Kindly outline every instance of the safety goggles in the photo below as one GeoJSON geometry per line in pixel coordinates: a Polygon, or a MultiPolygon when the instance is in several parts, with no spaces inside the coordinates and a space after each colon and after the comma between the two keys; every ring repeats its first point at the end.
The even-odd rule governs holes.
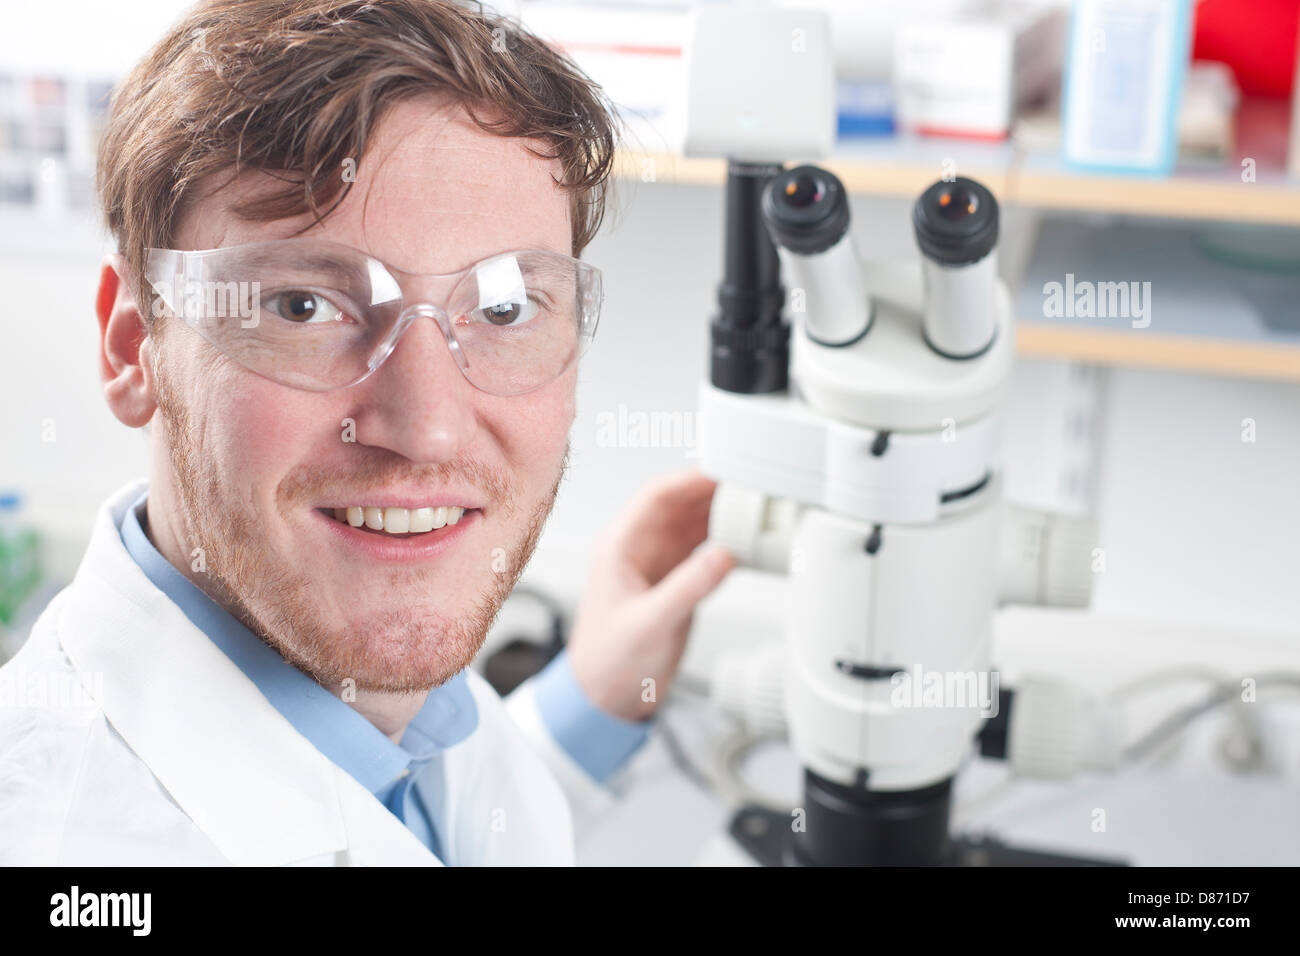
{"type": "Polygon", "coordinates": [[[201,251],[147,249],[145,276],[158,297],[152,305],[154,317],[170,314],[198,332],[210,344],[239,365],[270,380],[297,389],[323,392],[361,383],[385,361],[409,327],[424,316],[435,320],[457,365],[470,383],[490,395],[511,396],[527,393],[561,376],[585,351],[595,333],[603,297],[599,270],[574,258],[548,251],[530,250],[500,253],[452,274],[407,274],[351,247],[324,240],[303,238],[265,241],[201,251]]]}

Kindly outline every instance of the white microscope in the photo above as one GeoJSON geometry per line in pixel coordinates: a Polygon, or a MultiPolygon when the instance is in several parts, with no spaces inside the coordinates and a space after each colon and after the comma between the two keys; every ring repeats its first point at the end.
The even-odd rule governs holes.
{"type": "Polygon", "coordinates": [[[804,865],[917,865],[1087,862],[954,837],[948,832],[953,779],[1000,705],[990,652],[992,614],[1005,601],[1082,607],[1090,601],[1093,530],[1090,522],[1013,508],[1001,496],[999,417],[1015,354],[1009,293],[997,274],[998,204],[987,188],[967,178],[940,179],[921,194],[912,213],[919,262],[878,266],[860,261],[851,235],[848,197],[836,176],[812,164],[784,169],[785,157],[829,155],[834,139],[834,67],[826,15],[820,11],[749,5],[699,8],[687,52],[686,154],[727,157],[725,272],[711,329],[710,380],[699,393],[700,468],[718,481],[709,536],[732,551],[743,566],[789,577],[782,703],[791,746],[804,769],[804,802],[790,818],[755,807],[740,811],[731,832],[762,863],[804,865]]]}

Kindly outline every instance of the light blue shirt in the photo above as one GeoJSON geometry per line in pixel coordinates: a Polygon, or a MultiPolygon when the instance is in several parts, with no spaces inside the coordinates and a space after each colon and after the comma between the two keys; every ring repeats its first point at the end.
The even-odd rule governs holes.
{"type": "MultiPolygon", "coordinates": [[[[156,550],[143,529],[145,494],[126,513],[120,532],[127,550],[149,579],[256,684],[268,701],[327,758],[351,775],[397,817],[428,848],[441,858],[440,844],[432,821],[440,816],[438,787],[419,786],[425,768],[445,750],[468,737],[477,727],[477,709],[463,671],[432,690],[397,745],[359,713],[286,660],[185,577],[156,550]]],[[[649,722],[629,722],[607,714],[590,702],[577,682],[565,652],[561,653],[534,678],[535,699],[545,726],[565,752],[595,780],[604,781],[636,752],[648,736],[649,722]]]]}

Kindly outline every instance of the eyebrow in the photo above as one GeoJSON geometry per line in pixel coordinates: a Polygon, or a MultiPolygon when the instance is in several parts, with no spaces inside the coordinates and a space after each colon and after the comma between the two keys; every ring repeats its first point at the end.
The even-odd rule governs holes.
{"type": "MultiPolygon", "coordinates": [[[[362,263],[372,259],[383,264],[385,269],[405,274],[428,276],[452,276],[461,275],[489,261],[512,255],[517,256],[541,252],[547,255],[567,257],[567,253],[559,252],[539,247],[526,247],[506,249],[483,256],[453,272],[427,273],[407,273],[360,249],[346,246],[346,251],[335,252],[327,249],[309,249],[296,253],[292,259],[285,259],[280,264],[287,264],[298,270],[311,270],[325,274],[336,274],[342,270],[350,276],[359,276],[365,272],[362,263]]],[[[527,276],[558,275],[564,271],[551,261],[529,258],[519,263],[522,274],[527,276]]],[[[261,257],[251,250],[235,262],[235,267],[256,271],[261,257]]]]}
{"type": "Polygon", "coordinates": [[[300,262],[303,266],[326,269],[345,267],[352,267],[355,263],[341,257],[327,253],[317,253],[301,257],[300,262]]]}
{"type": "MultiPolygon", "coordinates": [[[[276,265],[290,265],[296,270],[310,270],[326,274],[332,274],[344,271],[351,275],[358,274],[357,262],[344,255],[319,251],[294,254],[291,259],[283,260],[276,265]]],[[[253,251],[235,261],[233,266],[253,272],[265,267],[265,259],[253,251]]],[[[356,256],[364,257],[364,253],[357,251],[356,256]]]]}

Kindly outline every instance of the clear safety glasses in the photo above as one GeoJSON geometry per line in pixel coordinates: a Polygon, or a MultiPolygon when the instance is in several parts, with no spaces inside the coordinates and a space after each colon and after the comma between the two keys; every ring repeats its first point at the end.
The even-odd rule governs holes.
{"type": "Polygon", "coordinates": [[[549,251],[514,251],[493,256],[456,273],[432,275],[405,274],[351,247],[318,239],[281,239],[201,251],[148,249],[145,275],[157,296],[152,308],[156,318],[169,313],[200,333],[211,345],[244,368],[283,385],[315,392],[348,387],[364,380],[388,358],[407,329],[422,316],[435,320],[458,367],[475,388],[497,396],[522,395],[554,380],[583,354],[595,333],[603,296],[599,269],[573,258],[549,251]]]}

